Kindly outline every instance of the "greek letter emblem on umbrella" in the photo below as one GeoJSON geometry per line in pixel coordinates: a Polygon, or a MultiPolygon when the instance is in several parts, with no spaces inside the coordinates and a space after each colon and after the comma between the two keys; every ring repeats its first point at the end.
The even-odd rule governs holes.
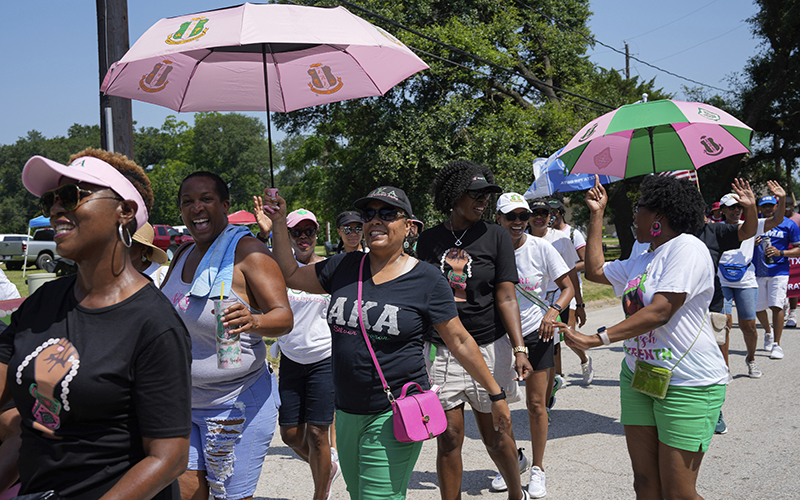
{"type": "Polygon", "coordinates": [[[204,25],[210,20],[207,18],[194,18],[181,24],[179,28],[176,32],[169,35],[165,41],[168,44],[176,45],[194,41],[205,35],[208,29],[204,25]],[[190,27],[193,27],[185,39],[183,38],[186,34],[190,27]]]}
{"type": "Polygon", "coordinates": [[[308,74],[311,78],[311,82],[309,85],[311,91],[320,94],[331,94],[340,90],[343,86],[341,79],[336,77],[332,72],[330,66],[322,66],[322,63],[311,64],[308,74]]]}
{"type": "Polygon", "coordinates": [[[167,78],[173,67],[171,61],[165,59],[161,62],[155,64],[152,71],[148,74],[143,76],[139,83],[139,87],[146,92],[152,93],[162,91],[169,82],[167,78]]]}

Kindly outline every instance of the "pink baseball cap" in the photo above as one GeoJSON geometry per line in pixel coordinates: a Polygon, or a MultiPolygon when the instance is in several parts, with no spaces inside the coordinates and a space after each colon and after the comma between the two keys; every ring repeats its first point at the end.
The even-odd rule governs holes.
{"type": "Polygon", "coordinates": [[[294,227],[304,220],[309,220],[313,222],[318,229],[319,227],[318,221],[315,216],[312,212],[302,208],[294,211],[288,214],[286,219],[287,227],[292,228],[294,227]]]}
{"type": "Polygon", "coordinates": [[[142,227],[148,221],[148,213],[141,194],[127,178],[113,166],[101,159],[89,156],[77,158],[69,165],[64,165],[41,156],[36,155],[27,161],[22,172],[22,181],[28,191],[38,197],[50,190],[57,188],[61,177],[73,179],[79,182],[85,182],[112,189],[116,193],[124,199],[135,201],[138,207],[136,213],[137,229],[142,227]]]}

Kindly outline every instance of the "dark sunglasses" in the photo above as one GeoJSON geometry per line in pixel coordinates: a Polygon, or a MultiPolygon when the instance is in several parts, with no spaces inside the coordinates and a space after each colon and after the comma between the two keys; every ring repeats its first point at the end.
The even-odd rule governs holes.
{"type": "MultiPolygon", "coordinates": [[[[46,192],[39,198],[39,207],[45,217],[50,217],[52,207],[58,202],[64,210],[69,211],[75,210],[85,198],[92,195],[95,191],[83,189],[75,184],[68,184],[46,192]]],[[[100,197],[92,199],[111,199],[122,200],[119,197],[100,197]]]]}
{"type": "Polygon", "coordinates": [[[491,196],[492,192],[488,190],[467,190],[466,192],[471,199],[487,198],[491,196]]]}
{"type": "Polygon", "coordinates": [[[535,210],[531,212],[531,216],[540,218],[543,217],[548,217],[550,216],[550,212],[551,211],[542,209],[540,210],[535,210]]]}
{"type": "Polygon", "coordinates": [[[345,235],[349,235],[353,233],[360,234],[361,234],[363,230],[362,226],[351,227],[349,226],[343,226],[341,230],[345,235]]]}
{"type": "Polygon", "coordinates": [[[731,206],[723,206],[723,208],[725,208],[733,210],[741,210],[744,208],[739,204],[735,204],[731,206]]]}
{"type": "Polygon", "coordinates": [[[304,229],[290,228],[289,231],[292,237],[297,238],[303,235],[308,237],[312,237],[317,234],[317,229],[312,227],[304,229]]]}
{"type": "Polygon", "coordinates": [[[529,220],[531,216],[531,212],[524,212],[518,213],[510,212],[503,214],[508,222],[513,222],[519,218],[520,221],[524,222],[529,220]]]}
{"type": "Polygon", "coordinates": [[[399,217],[405,217],[406,214],[394,207],[387,207],[389,206],[378,209],[363,209],[361,212],[361,220],[365,223],[371,222],[377,213],[380,220],[387,222],[391,222],[395,220],[399,217]]]}

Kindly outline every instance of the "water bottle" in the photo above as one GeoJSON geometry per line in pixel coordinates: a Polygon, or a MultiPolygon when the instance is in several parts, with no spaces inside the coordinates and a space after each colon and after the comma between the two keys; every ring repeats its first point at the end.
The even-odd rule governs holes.
{"type": "Polygon", "coordinates": [[[764,257],[765,263],[770,265],[774,263],[774,257],[766,255],[766,250],[771,244],[771,239],[767,236],[763,236],[761,242],[762,250],[764,253],[764,257]]]}

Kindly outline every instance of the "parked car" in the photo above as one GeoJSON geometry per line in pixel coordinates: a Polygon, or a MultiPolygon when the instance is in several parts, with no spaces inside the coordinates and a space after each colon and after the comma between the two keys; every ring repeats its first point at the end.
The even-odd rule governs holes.
{"type": "Polygon", "coordinates": [[[0,261],[4,262],[7,270],[21,270],[24,263],[26,250],[28,255],[28,265],[35,264],[38,269],[45,269],[44,265],[58,256],[54,240],[54,231],[50,228],[42,228],[36,230],[33,236],[16,234],[0,235],[0,261]]]}
{"type": "Polygon", "coordinates": [[[183,243],[187,241],[193,241],[192,237],[187,233],[184,235],[173,227],[169,225],[153,224],[154,232],[154,239],[153,244],[167,253],[169,259],[172,260],[175,250],[183,243]]]}

